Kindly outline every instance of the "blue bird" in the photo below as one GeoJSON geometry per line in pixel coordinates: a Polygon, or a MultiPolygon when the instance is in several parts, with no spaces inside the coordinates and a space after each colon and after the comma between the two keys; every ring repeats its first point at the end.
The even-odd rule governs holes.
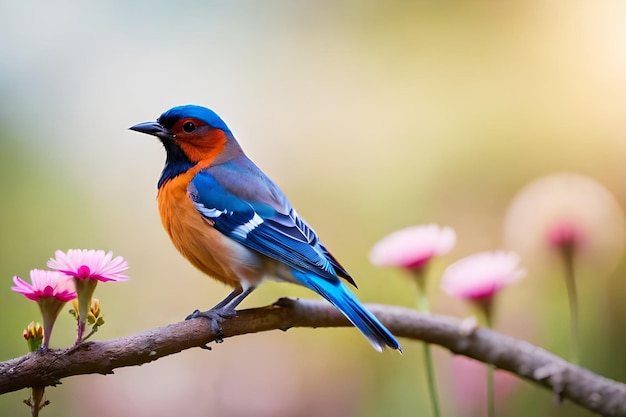
{"type": "Polygon", "coordinates": [[[205,312],[196,311],[189,317],[206,316],[215,321],[234,313],[234,308],[265,279],[269,279],[302,285],[322,296],[342,312],[364,335],[376,350],[382,351],[385,346],[401,350],[399,343],[380,321],[361,304],[340,278],[355,286],[353,279],[321,242],[315,232],[296,212],[279,187],[258,168],[245,154],[225,122],[214,111],[195,105],[184,105],[167,110],[154,122],[147,122],[134,125],[129,129],[155,136],[160,139],[166,151],[166,162],[158,183],[158,204],[161,220],[175,247],[196,267],[208,275],[234,288],[232,292],[212,309],[205,312]]]}

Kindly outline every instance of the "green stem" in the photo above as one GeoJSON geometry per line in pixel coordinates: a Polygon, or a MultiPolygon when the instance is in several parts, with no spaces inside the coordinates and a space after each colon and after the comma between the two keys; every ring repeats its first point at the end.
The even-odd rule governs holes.
{"type": "Polygon", "coordinates": [[[495,417],[495,396],[494,392],[495,392],[494,386],[495,374],[495,366],[492,364],[486,364],[487,378],[487,397],[488,405],[487,403],[488,411],[488,417],[495,417]]]}
{"type": "Polygon", "coordinates": [[[49,403],[45,399],[45,387],[38,386],[31,388],[31,395],[30,399],[25,401],[29,405],[31,409],[31,417],[38,417],[40,410],[49,403]]]}
{"type": "Polygon", "coordinates": [[[424,359],[426,366],[426,373],[429,390],[429,394],[433,410],[433,415],[436,417],[440,417],[441,413],[440,412],[438,396],[436,380],[435,376],[434,363],[432,356],[431,349],[431,345],[427,343],[423,343],[424,353],[424,359]]]}
{"type": "Polygon", "coordinates": [[[571,362],[577,365],[579,364],[579,348],[578,319],[579,315],[578,310],[578,304],[576,284],[575,280],[574,261],[574,250],[573,245],[563,245],[561,248],[561,252],[563,257],[565,281],[568,295],[570,319],[570,358],[571,362]]]}
{"type": "Polygon", "coordinates": [[[42,346],[44,351],[48,349],[50,338],[55,321],[65,303],[54,297],[42,297],[37,301],[42,315],[44,335],[42,346]]]}
{"type": "Polygon", "coordinates": [[[92,336],[98,331],[98,326],[96,325],[94,325],[91,330],[87,335],[82,338],[82,341],[86,341],[87,340],[92,336]]]}
{"type": "MultiPolygon", "coordinates": [[[[424,342],[423,347],[424,361],[426,368],[426,375],[430,398],[434,417],[441,417],[436,380],[433,357],[432,359],[431,345],[424,342]]],[[[419,310],[424,313],[430,313],[428,298],[426,291],[426,282],[423,268],[419,268],[419,270],[414,272],[415,281],[418,288],[418,294],[417,305],[419,310]]]]}
{"type": "Polygon", "coordinates": [[[86,327],[92,297],[97,285],[98,281],[94,279],[79,279],[75,278],[74,280],[78,299],[78,333],[75,345],[79,345],[83,340],[83,333],[86,327]]]}
{"type": "MultiPolygon", "coordinates": [[[[486,377],[487,399],[487,417],[495,417],[495,365],[486,362],[486,377]]],[[[493,323],[493,298],[492,296],[481,298],[476,300],[475,303],[478,308],[479,316],[480,321],[488,328],[492,329],[493,323]]]]}

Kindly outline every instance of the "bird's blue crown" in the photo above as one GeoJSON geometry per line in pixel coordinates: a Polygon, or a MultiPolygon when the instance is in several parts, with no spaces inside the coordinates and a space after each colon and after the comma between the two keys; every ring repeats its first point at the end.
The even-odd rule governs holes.
{"type": "Polygon", "coordinates": [[[196,105],[184,105],[180,106],[174,107],[166,111],[159,117],[158,122],[163,126],[169,129],[179,120],[183,118],[195,118],[206,122],[208,125],[226,132],[232,133],[224,121],[213,111],[204,107],[196,105]]]}

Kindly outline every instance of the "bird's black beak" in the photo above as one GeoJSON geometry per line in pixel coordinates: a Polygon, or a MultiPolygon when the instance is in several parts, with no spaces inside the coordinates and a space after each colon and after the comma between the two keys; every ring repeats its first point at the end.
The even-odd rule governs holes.
{"type": "Polygon", "coordinates": [[[129,130],[131,130],[155,136],[162,139],[169,138],[173,137],[172,133],[167,129],[157,122],[143,122],[130,127],[129,130]]]}

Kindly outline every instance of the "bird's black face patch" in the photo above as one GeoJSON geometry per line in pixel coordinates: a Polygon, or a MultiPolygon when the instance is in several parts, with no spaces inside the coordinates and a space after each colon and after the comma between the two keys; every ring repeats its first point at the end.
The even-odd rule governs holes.
{"type": "Polygon", "coordinates": [[[157,120],[158,123],[165,128],[169,130],[171,130],[179,119],[179,117],[175,116],[168,116],[164,114],[160,116],[157,120]]]}

